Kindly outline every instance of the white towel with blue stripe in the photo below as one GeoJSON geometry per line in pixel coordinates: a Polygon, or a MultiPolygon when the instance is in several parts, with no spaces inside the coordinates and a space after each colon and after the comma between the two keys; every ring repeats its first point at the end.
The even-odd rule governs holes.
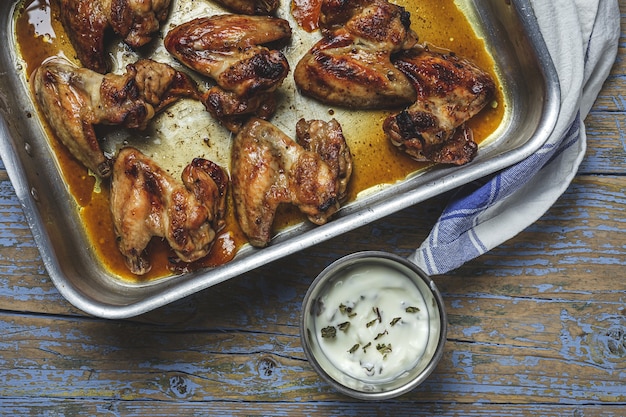
{"type": "Polygon", "coordinates": [[[531,0],[541,31],[557,71],[561,88],[561,105],[555,129],[543,147],[528,158],[494,175],[461,187],[443,212],[426,240],[409,258],[430,275],[444,274],[483,254],[518,234],[541,217],[566,190],[576,173],[586,151],[586,137],[584,121],[610,71],[616,57],[620,31],[620,13],[617,0],[531,0]]]}

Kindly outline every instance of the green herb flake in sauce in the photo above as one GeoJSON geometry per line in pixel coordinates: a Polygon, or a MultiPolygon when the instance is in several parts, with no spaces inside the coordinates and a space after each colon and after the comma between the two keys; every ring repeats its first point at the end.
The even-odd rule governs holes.
{"type": "Polygon", "coordinates": [[[332,338],[336,337],[336,328],[333,326],[327,326],[321,330],[321,334],[322,338],[332,338]]]}
{"type": "Polygon", "coordinates": [[[378,333],[378,335],[373,339],[376,340],[377,340],[383,336],[389,333],[388,332],[386,329],[384,332],[378,333]]]}
{"type": "Polygon", "coordinates": [[[358,349],[360,345],[361,344],[357,343],[347,352],[351,354],[352,354],[356,352],[358,349]]]}
{"type": "Polygon", "coordinates": [[[342,303],[341,305],[340,303],[339,309],[342,314],[348,315],[349,318],[352,318],[356,316],[357,315],[356,312],[353,312],[353,308],[347,306],[342,303]]]}
{"type": "Polygon", "coordinates": [[[377,321],[382,323],[382,319],[379,308],[377,307],[373,307],[372,310],[373,312],[376,316],[376,318],[370,321],[366,324],[367,329],[368,328],[374,325],[377,321]]]}
{"type": "Polygon", "coordinates": [[[390,353],[392,352],[392,348],[391,344],[386,345],[388,344],[380,343],[382,344],[377,344],[376,348],[381,354],[385,356],[390,353]]]}
{"type": "MultiPolygon", "coordinates": [[[[347,332],[351,325],[351,321],[346,321],[335,326],[330,325],[322,329],[321,332],[323,338],[331,339],[337,337],[337,329],[343,332],[347,332]]],[[[385,360],[389,354],[392,353],[392,344],[377,343],[376,348],[385,360]]],[[[382,315],[379,307],[373,307],[372,310],[376,317],[365,324],[367,328],[374,326],[377,322],[382,323],[382,315]]],[[[340,314],[347,315],[350,320],[357,315],[353,308],[341,303],[339,307],[340,314]]],[[[359,343],[355,343],[347,352],[353,355],[360,347],[365,354],[372,345],[372,340],[363,346],[359,343]]],[[[420,311],[419,307],[409,306],[405,308],[406,313],[414,314],[420,311]]],[[[392,327],[403,321],[402,317],[395,317],[388,323],[392,327]]],[[[384,331],[377,334],[373,339],[375,342],[389,333],[388,329],[384,329],[384,331]]]]}

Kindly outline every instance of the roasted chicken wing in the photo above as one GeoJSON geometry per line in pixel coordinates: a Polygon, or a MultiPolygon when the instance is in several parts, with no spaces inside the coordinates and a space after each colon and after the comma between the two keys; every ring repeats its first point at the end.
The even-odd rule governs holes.
{"type": "Polygon", "coordinates": [[[417,93],[417,100],[405,110],[386,119],[384,123],[384,131],[393,143],[403,149],[416,160],[462,165],[472,160],[476,153],[477,147],[470,129],[464,123],[482,110],[494,97],[496,87],[492,77],[474,64],[451,53],[434,51],[427,48],[414,48],[399,55],[395,60],[395,64],[411,81],[417,93]]]}
{"type": "MultiPolygon", "coordinates": [[[[296,125],[296,134],[297,142],[305,149],[316,153],[321,156],[322,160],[327,163],[336,179],[338,185],[337,190],[337,200],[342,203],[347,197],[347,191],[348,185],[352,172],[352,159],[349,148],[343,135],[342,129],[338,121],[333,119],[328,122],[317,120],[308,121],[304,119],[300,119],[296,125]]],[[[328,218],[331,213],[325,212],[324,217],[328,218]]],[[[312,220],[317,224],[319,221],[312,220]]],[[[325,218],[322,222],[326,222],[325,218]]]]}
{"type": "Polygon", "coordinates": [[[418,38],[410,28],[410,15],[401,7],[390,3],[385,0],[323,0],[319,22],[324,35],[298,63],[294,71],[294,77],[296,84],[302,93],[325,103],[359,109],[393,108],[407,105],[415,101],[415,92],[410,82],[392,63],[391,56],[398,51],[409,48],[416,44],[418,38]]]}
{"type": "Polygon", "coordinates": [[[248,98],[239,96],[232,92],[226,91],[218,86],[214,86],[203,95],[201,99],[207,111],[231,132],[238,132],[245,122],[252,116],[267,120],[273,115],[276,109],[276,100],[274,92],[264,92],[258,93],[248,98]]]}
{"type": "Polygon", "coordinates": [[[242,229],[253,246],[265,247],[271,239],[272,226],[277,208],[282,203],[295,204],[313,223],[322,224],[338,210],[341,199],[346,196],[346,188],[352,169],[352,159],[338,122],[334,120],[328,123],[318,121],[308,122],[300,121],[297,129],[302,139],[302,144],[297,143],[269,122],[255,118],[248,121],[236,136],[233,145],[231,165],[231,180],[237,218],[242,229]]]}
{"type": "Polygon", "coordinates": [[[195,19],[174,28],[167,35],[164,42],[167,50],[185,65],[213,79],[218,84],[203,97],[203,102],[209,111],[230,129],[236,131],[241,125],[241,121],[244,115],[255,115],[264,119],[273,113],[274,107],[265,104],[274,99],[268,96],[278,88],[289,72],[289,64],[285,56],[279,51],[262,45],[286,39],[291,36],[291,30],[287,20],[266,16],[216,15],[209,17],[195,19]]]}
{"type": "Polygon", "coordinates": [[[60,0],[60,8],[61,20],[80,61],[85,67],[100,73],[107,73],[108,66],[105,55],[105,38],[108,32],[112,32],[123,38],[126,43],[132,47],[139,47],[147,44],[158,30],[161,24],[167,17],[169,13],[170,0],[60,0]]]}
{"type": "Polygon", "coordinates": [[[111,198],[110,202],[118,248],[125,257],[127,265],[132,273],[142,275],[148,272],[151,266],[144,251],[153,237],[164,238],[182,261],[192,262],[206,256],[211,248],[217,234],[224,226],[225,201],[228,183],[228,176],[222,168],[208,160],[196,158],[183,171],[182,182],[176,180],[147,156],[136,149],[129,147],[121,149],[114,164],[111,186],[111,198]]]}
{"type": "Polygon", "coordinates": [[[198,97],[196,86],[187,76],[168,65],[149,60],[141,60],[133,64],[128,65],[124,74],[110,74],[103,75],[89,69],[77,67],[66,61],[58,58],[44,62],[34,73],[32,77],[33,89],[41,111],[58,139],[64,144],[77,159],[96,174],[102,177],[109,177],[111,168],[110,161],[101,149],[94,127],[99,124],[120,125],[129,128],[144,129],[149,121],[161,109],[180,97],[198,97]]]}
{"type": "Polygon", "coordinates": [[[263,45],[291,37],[291,30],[287,20],[264,16],[217,15],[209,17],[196,19],[180,25],[171,30],[167,35],[164,42],[167,50],[185,65],[215,80],[219,86],[242,97],[248,97],[259,92],[274,91],[283,81],[289,70],[289,65],[284,55],[279,50],[271,50],[263,45]]]}

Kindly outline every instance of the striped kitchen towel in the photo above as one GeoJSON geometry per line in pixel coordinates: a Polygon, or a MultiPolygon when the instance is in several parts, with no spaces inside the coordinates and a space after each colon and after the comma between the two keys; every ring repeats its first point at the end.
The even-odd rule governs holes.
{"type": "Polygon", "coordinates": [[[617,0],[531,0],[541,31],[557,71],[561,88],[561,102],[559,116],[554,130],[544,146],[528,158],[492,176],[461,187],[443,212],[427,238],[409,258],[430,275],[443,274],[457,268],[518,234],[541,217],[568,187],[577,171],[586,149],[586,134],[583,122],[609,73],[616,57],[620,31],[620,13],[617,0]]]}

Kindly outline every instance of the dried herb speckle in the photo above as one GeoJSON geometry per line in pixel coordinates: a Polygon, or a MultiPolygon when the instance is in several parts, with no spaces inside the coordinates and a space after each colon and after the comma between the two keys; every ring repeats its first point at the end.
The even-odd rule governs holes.
{"type": "Polygon", "coordinates": [[[348,315],[349,318],[352,318],[356,316],[356,312],[354,312],[352,307],[349,307],[345,305],[342,303],[341,305],[340,303],[339,309],[342,314],[348,315]]]}
{"type": "Polygon", "coordinates": [[[387,344],[381,343],[382,344],[377,344],[376,348],[382,355],[386,357],[386,355],[392,352],[392,348],[391,344],[387,344]]]}
{"type": "Polygon", "coordinates": [[[388,332],[386,329],[384,332],[378,333],[378,335],[373,339],[376,340],[377,340],[385,335],[389,334],[388,333],[388,332]]]}
{"type": "Polygon", "coordinates": [[[336,328],[333,326],[326,326],[328,327],[324,327],[321,331],[322,338],[332,338],[336,337],[336,328]]]}

